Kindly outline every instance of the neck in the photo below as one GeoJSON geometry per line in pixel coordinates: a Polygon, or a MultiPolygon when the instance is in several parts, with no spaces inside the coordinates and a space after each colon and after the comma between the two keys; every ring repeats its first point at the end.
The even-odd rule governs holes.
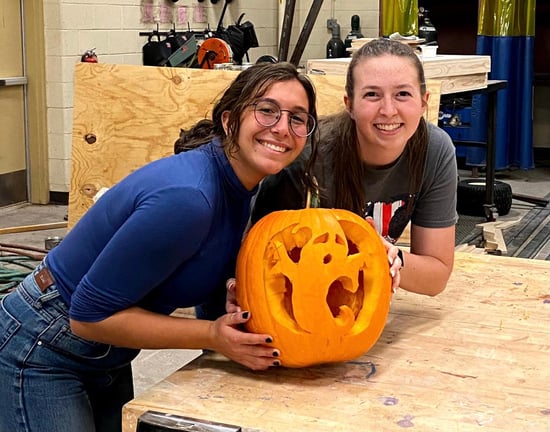
{"type": "Polygon", "coordinates": [[[359,149],[362,161],[368,166],[376,168],[384,168],[390,166],[396,162],[403,153],[407,144],[393,148],[389,148],[374,144],[374,145],[358,138],[359,144],[359,149]]]}
{"type": "Polygon", "coordinates": [[[244,187],[249,191],[255,188],[263,178],[263,176],[261,176],[256,173],[250,172],[237,158],[229,156],[228,159],[231,166],[237,177],[244,187]]]}

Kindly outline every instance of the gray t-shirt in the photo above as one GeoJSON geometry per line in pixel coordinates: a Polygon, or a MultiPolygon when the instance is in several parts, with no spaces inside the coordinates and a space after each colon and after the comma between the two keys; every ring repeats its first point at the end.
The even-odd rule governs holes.
{"type": "MultiPolygon", "coordinates": [[[[457,172],[455,148],[450,137],[446,132],[434,125],[428,124],[429,140],[425,165],[420,190],[413,194],[409,192],[409,179],[408,148],[393,165],[380,169],[374,169],[365,166],[363,180],[366,198],[364,216],[372,216],[379,233],[391,240],[399,238],[409,221],[418,226],[429,228],[439,228],[453,226],[457,220],[456,206],[457,172]]],[[[302,181],[305,161],[310,152],[307,147],[302,154],[294,163],[277,174],[264,179],[255,200],[252,216],[252,222],[275,210],[305,208],[305,193],[302,181]]],[[[321,207],[335,208],[334,172],[331,151],[318,155],[314,171],[321,190],[321,207]]]]}

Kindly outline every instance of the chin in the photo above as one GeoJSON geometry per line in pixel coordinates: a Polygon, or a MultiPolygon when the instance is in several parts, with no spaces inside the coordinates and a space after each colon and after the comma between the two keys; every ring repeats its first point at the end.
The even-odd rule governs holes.
{"type": "Polygon", "coordinates": [[[287,165],[273,165],[275,166],[265,167],[263,171],[266,176],[270,175],[274,175],[278,173],[284,169],[287,165]]]}

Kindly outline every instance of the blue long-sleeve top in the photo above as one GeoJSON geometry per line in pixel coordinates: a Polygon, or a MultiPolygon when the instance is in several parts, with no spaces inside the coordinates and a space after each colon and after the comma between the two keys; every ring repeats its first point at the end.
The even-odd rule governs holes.
{"type": "Polygon", "coordinates": [[[100,321],[119,311],[134,305],[159,313],[168,314],[181,307],[190,307],[213,301],[219,295],[218,303],[225,300],[224,280],[233,275],[236,258],[249,215],[250,201],[256,190],[249,191],[239,182],[217,140],[196,149],[155,161],[135,171],[107,191],[85,214],[58,246],[47,255],[46,264],[54,276],[60,294],[69,305],[70,318],[88,322],[100,321]]]}

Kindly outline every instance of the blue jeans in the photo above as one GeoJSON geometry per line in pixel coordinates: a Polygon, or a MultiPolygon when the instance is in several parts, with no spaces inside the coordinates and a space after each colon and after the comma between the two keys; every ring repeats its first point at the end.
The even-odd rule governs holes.
{"type": "Polygon", "coordinates": [[[41,263],[37,269],[23,280],[15,291],[4,297],[0,305],[0,432],[121,432],[121,407],[133,397],[132,372],[130,362],[138,354],[137,350],[119,348],[83,339],[71,333],[68,315],[68,307],[60,296],[54,283],[45,292],[41,292],[33,276],[43,267],[41,263]]]}

